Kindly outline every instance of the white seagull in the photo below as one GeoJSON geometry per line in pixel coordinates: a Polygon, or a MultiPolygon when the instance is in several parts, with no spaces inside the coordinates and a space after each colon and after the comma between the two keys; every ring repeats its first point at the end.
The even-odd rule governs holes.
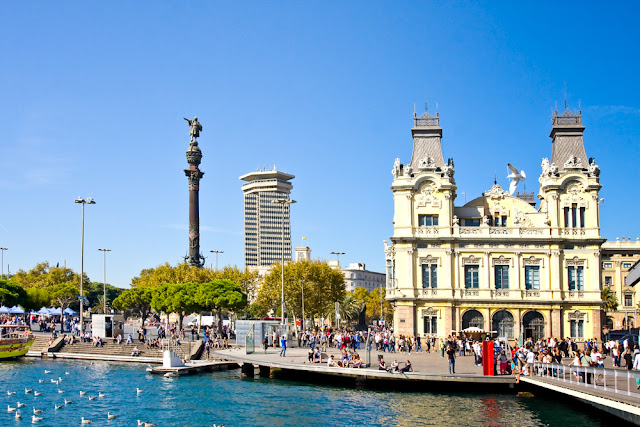
{"type": "Polygon", "coordinates": [[[58,393],[61,394],[65,393],[65,391],[60,389],[58,389],[58,393]]]}
{"type": "Polygon", "coordinates": [[[52,371],[46,370],[44,370],[45,375],[46,374],[48,374],[52,371]]]}
{"type": "Polygon", "coordinates": [[[38,381],[39,383],[43,383],[46,381],[42,379],[39,379],[38,381]]]}
{"type": "Polygon", "coordinates": [[[15,415],[15,419],[17,419],[17,420],[22,418],[22,414],[21,414],[18,412],[16,412],[15,415]]]}
{"type": "Polygon", "coordinates": [[[43,410],[41,409],[36,409],[34,406],[33,409],[33,413],[35,414],[39,414],[43,412],[43,410]]]}
{"type": "Polygon", "coordinates": [[[51,383],[53,383],[57,385],[60,383],[58,382],[60,381],[51,379],[51,383]]]}
{"type": "Polygon", "coordinates": [[[79,393],[81,396],[86,395],[86,391],[79,391],[79,393]]]}
{"type": "Polygon", "coordinates": [[[146,427],[155,427],[156,425],[152,423],[145,422],[144,425],[146,427]]]}
{"type": "Polygon", "coordinates": [[[110,414],[108,411],[108,418],[109,420],[114,419],[117,417],[117,414],[110,414]]]}
{"type": "Polygon", "coordinates": [[[44,418],[41,417],[38,417],[34,415],[32,415],[32,423],[35,423],[40,421],[44,418]]]}
{"type": "Polygon", "coordinates": [[[64,407],[64,405],[60,405],[54,404],[55,410],[56,410],[60,409],[64,407]]]}
{"type": "Polygon", "coordinates": [[[66,400],[65,398],[64,403],[65,401],[65,405],[69,405],[73,403],[74,402],[70,400],[66,400]]]}
{"type": "Polygon", "coordinates": [[[33,389],[29,389],[25,388],[25,394],[28,394],[33,392],[33,389]]]}
{"type": "Polygon", "coordinates": [[[16,394],[16,392],[8,391],[7,390],[7,395],[10,396],[16,394]]]}
{"type": "Polygon", "coordinates": [[[509,163],[507,165],[511,172],[507,177],[507,178],[512,180],[509,187],[509,194],[512,195],[514,194],[518,183],[521,181],[525,180],[526,176],[525,172],[522,170],[518,171],[518,169],[509,163]]]}
{"type": "Polygon", "coordinates": [[[70,373],[69,372],[65,372],[65,375],[70,375],[70,373]]]}
{"type": "Polygon", "coordinates": [[[95,400],[97,398],[94,396],[88,396],[88,400],[91,401],[95,400]]]}
{"type": "Polygon", "coordinates": [[[91,420],[85,419],[83,416],[81,419],[81,424],[91,424],[92,422],[91,420]]]}
{"type": "Polygon", "coordinates": [[[37,397],[42,395],[43,393],[44,392],[40,392],[34,391],[34,396],[37,397]]]}
{"type": "Polygon", "coordinates": [[[99,392],[98,396],[99,398],[103,398],[107,395],[105,393],[99,392]]]}
{"type": "Polygon", "coordinates": [[[141,394],[144,390],[140,389],[141,388],[136,388],[137,392],[137,394],[141,394]]]}
{"type": "Polygon", "coordinates": [[[21,408],[26,406],[26,404],[24,403],[17,402],[17,408],[21,408]]]}
{"type": "Polygon", "coordinates": [[[15,408],[10,407],[10,405],[8,405],[7,410],[7,412],[13,412],[17,410],[17,408],[13,407],[15,408]]]}

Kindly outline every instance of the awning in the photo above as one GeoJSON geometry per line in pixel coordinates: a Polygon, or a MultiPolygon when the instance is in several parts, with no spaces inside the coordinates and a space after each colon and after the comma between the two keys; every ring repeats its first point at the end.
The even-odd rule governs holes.
{"type": "Polygon", "coordinates": [[[79,313],[69,308],[66,308],[63,312],[64,314],[69,315],[76,315],[79,313]]]}
{"type": "Polygon", "coordinates": [[[61,309],[59,306],[58,308],[54,308],[48,309],[49,314],[54,315],[60,315],[61,313],[61,309]]]}
{"type": "Polygon", "coordinates": [[[19,306],[13,306],[10,310],[9,308],[9,313],[14,314],[23,314],[25,313],[24,309],[23,309],[19,306]]]}
{"type": "Polygon", "coordinates": [[[40,314],[46,314],[46,315],[50,314],[48,309],[47,308],[43,306],[43,307],[35,313],[40,314]]]}
{"type": "Polygon", "coordinates": [[[9,308],[5,306],[1,306],[0,309],[0,313],[3,313],[8,314],[10,309],[9,308]]]}
{"type": "Polygon", "coordinates": [[[461,332],[468,333],[497,333],[497,331],[486,331],[480,328],[476,327],[469,327],[467,328],[462,330],[461,332]]]}

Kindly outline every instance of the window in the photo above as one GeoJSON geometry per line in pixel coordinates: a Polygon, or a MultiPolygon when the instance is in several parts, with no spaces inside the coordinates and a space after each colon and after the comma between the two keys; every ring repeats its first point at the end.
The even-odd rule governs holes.
{"type": "Polygon", "coordinates": [[[564,209],[564,227],[568,228],[569,226],[570,228],[569,219],[569,209],[570,208],[566,207],[564,209]]]}
{"type": "Polygon", "coordinates": [[[584,336],[584,321],[582,320],[570,320],[570,334],[572,338],[583,338],[584,336]]]}
{"type": "Polygon", "coordinates": [[[437,318],[438,317],[434,316],[423,317],[424,325],[423,323],[424,329],[424,333],[427,334],[436,334],[438,333],[437,328],[437,318]]]}
{"type": "Polygon", "coordinates": [[[630,263],[623,263],[623,268],[630,268],[632,264],[630,263]]]}
{"type": "Polygon", "coordinates": [[[438,226],[438,215],[433,215],[419,214],[418,216],[418,220],[419,226],[438,226]]]}
{"type": "Polygon", "coordinates": [[[584,266],[569,266],[568,268],[569,290],[584,290],[584,266]]]}
{"type": "Polygon", "coordinates": [[[465,224],[463,225],[470,227],[476,227],[480,226],[480,221],[482,221],[478,218],[475,218],[471,219],[465,219],[465,224]]]}
{"type": "Polygon", "coordinates": [[[577,227],[577,205],[575,204],[573,204],[571,210],[571,226],[573,227],[577,227]]]}
{"type": "Polygon", "coordinates": [[[603,268],[612,268],[612,263],[603,263],[603,268]]]}
{"type": "Polygon", "coordinates": [[[495,273],[495,289],[509,289],[509,265],[497,265],[494,267],[495,273]]]}
{"type": "Polygon", "coordinates": [[[437,264],[422,264],[422,282],[423,288],[437,288],[437,264]]]}
{"type": "Polygon", "coordinates": [[[539,266],[525,266],[525,288],[528,290],[540,290],[540,283],[539,266]]]}
{"type": "Polygon", "coordinates": [[[612,276],[605,276],[605,278],[604,282],[605,286],[611,286],[612,284],[612,276]]]}
{"type": "Polygon", "coordinates": [[[585,228],[585,213],[586,209],[584,207],[580,207],[579,209],[580,213],[580,226],[581,228],[585,228]]]}
{"type": "Polygon", "coordinates": [[[633,306],[633,295],[631,294],[625,294],[624,297],[624,306],[627,307],[633,306]]]}
{"type": "Polygon", "coordinates": [[[469,289],[474,288],[479,288],[479,267],[476,265],[468,265],[464,267],[465,275],[465,288],[469,289]]]}

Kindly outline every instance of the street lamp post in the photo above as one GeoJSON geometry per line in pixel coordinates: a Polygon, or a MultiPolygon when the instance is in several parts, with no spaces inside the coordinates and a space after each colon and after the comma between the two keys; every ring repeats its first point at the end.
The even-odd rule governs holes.
{"type": "Polygon", "coordinates": [[[304,332],[305,328],[305,321],[304,302],[304,279],[302,279],[301,281],[301,285],[302,305],[302,320],[301,331],[304,332]]]}
{"type": "Polygon", "coordinates": [[[216,272],[218,269],[218,254],[223,253],[224,253],[224,251],[214,250],[210,250],[211,253],[215,253],[216,257],[216,272]]]}
{"type": "Polygon", "coordinates": [[[103,252],[104,257],[103,268],[103,313],[106,314],[106,253],[112,251],[109,249],[98,249],[98,250],[103,252]]]}
{"type": "Polygon", "coordinates": [[[340,269],[339,258],[340,255],[344,255],[346,253],[342,252],[332,252],[330,253],[336,255],[337,259],[338,269],[340,269]]]}
{"type": "Polygon", "coordinates": [[[277,199],[272,201],[271,203],[280,204],[282,208],[282,240],[281,263],[281,325],[284,325],[284,313],[285,309],[284,298],[284,253],[285,249],[284,230],[285,206],[292,204],[297,202],[294,200],[281,199],[277,199]]]}
{"type": "Polygon", "coordinates": [[[80,287],[80,332],[83,332],[84,328],[83,321],[83,304],[84,300],[83,289],[83,275],[84,271],[83,269],[84,247],[84,216],[85,208],[84,210],[86,204],[95,204],[95,201],[91,197],[84,199],[79,197],[73,202],[82,204],[82,223],[81,246],[81,264],[80,287]]]}
{"type": "Polygon", "coordinates": [[[1,247],[3,248],[0,248],[0,252],[2,253],[1,260],[2,267],[0,276],[0,280],[3,279],[4,279],[4,263],[3,259],[4,251],[9,249],[5,247],[1,247]]]}

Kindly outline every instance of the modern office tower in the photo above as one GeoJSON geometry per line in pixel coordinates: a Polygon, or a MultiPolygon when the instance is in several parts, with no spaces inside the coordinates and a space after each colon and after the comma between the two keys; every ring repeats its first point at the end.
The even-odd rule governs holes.
{"type": "Polygon", "coordinates": [[[292,255],[290,221],[290,204],[273,202],[277,200],[289,200],[292,185],[289,181],[296,176],[278,171],[274,170],[260,170],[243,175],[240,179],[247,182],[241,187],[244,193],[245,264],[246,268],[265,272],[272,264],[281,260],[284,241],[284,262],[291,261],[292,255]]]}

